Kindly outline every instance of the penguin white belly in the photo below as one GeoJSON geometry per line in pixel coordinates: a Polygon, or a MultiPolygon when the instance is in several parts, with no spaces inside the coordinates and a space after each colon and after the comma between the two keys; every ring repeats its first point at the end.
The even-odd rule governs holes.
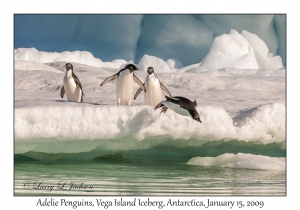
{"type": "Polygon", "coordinates": [[[66,75],[64,78],[63,82],[66,95],[67,99],[70,101],[80,102],[81,100],[82,91],[81,90],[79,86],[77,86],[72,76],[70,77],[66,75]]]}
{"type": "Polygon", "coordinates": [[[178,114],[185,116],[191,116],[189,112],[185,109],[182,108],[178,105],[168,101],[163,101],[162,104],[163,104],[168,107],[168,108],[172,110],[178,114]]]}
{"type": "Polygon", "coordinates": [[[151,106],[155,106],[159,103],[161,102],[161,92],[160,83],[158,79],[152,74],[153,75],[148,75],[145,81],[145,85],[146,91],[144,94],[144,98],[145,104],[151,106]]]}
{"type": "Polygon", "coordinates": [[[132,94],[133,88],[133,73],[129,73],[126,71],[128,70],[120,72],[120,73],[117,79],[116,86],[116,91],[117,99],[119,104],[125,104],[130,105],[131,101],[132,94]]]}

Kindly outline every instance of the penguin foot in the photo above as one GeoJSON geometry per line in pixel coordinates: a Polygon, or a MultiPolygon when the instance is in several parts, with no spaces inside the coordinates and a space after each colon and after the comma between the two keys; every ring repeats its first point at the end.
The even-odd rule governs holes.
{"type": "Polygon", "coordinates": [[[161,113],[166,113],[166,112],[168,109],[169,108],[165,106],[161,108],[161,113]]]}
{"type": "Polygon", "coordinates": [[[159,109],[157,108],[161,107],[161,103],[157,104],[154,108],[154,110],[159,109]]]}

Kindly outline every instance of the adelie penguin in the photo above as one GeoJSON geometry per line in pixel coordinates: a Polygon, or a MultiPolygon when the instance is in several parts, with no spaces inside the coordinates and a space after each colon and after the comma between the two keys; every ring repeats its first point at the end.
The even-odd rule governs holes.
{"type": "Polygon", "coordinates": [[[178,96],[172,97],[164,96],[166,97],[166,101],[162,101],[154,107],[155,110],[161,107],[161,113],[165,113],[169,108],[178,114],[185,116],[189,116],[193,119],[201,123],[202,123],[200,116],[197,110],[196,109],[197,103],[195,99],[194,102],[193,102],[188,99],[184,97],[178,96]]]}
{"type": "Polygon", "coordinates": [[[70,63],[66,63],[68,64],[65,64],[66,71],[65,75],[63,79],[63,87],[62,85],[60,96],[61,94],[61,98],[63,98],[65,93],[66,93],[66,96],[69,101],[80,102],[82,102],[84,93],[83,94],[82,86],[78,78],[74,73],[73,69],[73,65],[70,63]]]}
{"type": "Polygon", "coordinates": [[[118,104],[119,105],[126,104],[130,106],[132,96],[133,86],[133,81],[135,81],[146,93],[146,90],[144,86],[140,80],[135,76],[133,72],[139,69],[133,64],[128,64],[117,73],[107,78],[102,82],[100,86],[102,86],[112,80],[117,79],[116,86],[116,93],[118,104]]]}
{"type": "MultiPolygon", "coordinates": [[[[157,105],[161,100],[161,90],[164,90],[171,98],[171,94],[169,91],[159,80],[155,75],[154,72],[154,68],[152,67],[148,67],[147,71],[148,73],[148,75],[145,80],[144,85],[147,91],[147,92],[144,93],[144,101],[146,105],[153,106],[157,105]]],[[[136,93],[134,97],[134,101],[136,99],[139,94],[142,90],[142,88],[139,88],[136,93]]]]}

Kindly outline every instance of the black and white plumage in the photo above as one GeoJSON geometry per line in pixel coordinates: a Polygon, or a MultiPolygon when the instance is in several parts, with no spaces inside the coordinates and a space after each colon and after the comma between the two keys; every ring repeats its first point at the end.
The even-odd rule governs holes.
{"type": "MultiPolygon", "coordinates": [[[[145,80],[144,85],[147,90],[148,91],[144,93],[144,101],[146,105],[153,106],[157,105],[161,100],[161,90],[164,90],[171,98],[171,94],[169,91],[159,80],[155,75],[154,72],[154,68],[149,66],[147,70],[148,74],[145,80]]],[[[136,93],[134,97],[134,101],[136,99],[140,92],[142,92],[142,88],[139,88],[136,93]]]]}
{"type": "Polygon", "coordinates": [[[154,107],[155,110],[161,107],[161,113],[165,113],[169,108],[178,114],[185,116],[189,116],[193,119],[201,123],[202,123],[200,116],[197,110],[196,109],[197,103],[195,99],[194,102],[193,102],[188,99],[184,97],[178,96],[172,97],[164,96],[166,97],[166,101],[162,101],[154,107]]]}
{"type": "Polygon", "coordinates": [[[142,82],[135,76],[133,72],[139,69],[133,64],[127,64],[126,66],[117,73],[107,78],[102,82],[100,86],[102,86],[110,81],[117,79],[116,86],[116,93],[118,104],[119,105],[124,104],[128,104],[126,105],[130,106],[132,96],[133,86],[133,81],[134,81],[139,85],[142,90],[146,91],[146,90],[142,82]]]}
{"type": "Polygon", "coordinates": [[[69,101],[82,102],[84,93],[83,92],[81,83],[78,78],[74,73],[73,69],[73,65],[70,63],[66,63],[65,66],[66,70],[67,70],[63,79],[63,85],[61,89],[61,93],[60,94],[61,98],[63,98],[65,93],[66,93],[66,96],[69,101]]]}

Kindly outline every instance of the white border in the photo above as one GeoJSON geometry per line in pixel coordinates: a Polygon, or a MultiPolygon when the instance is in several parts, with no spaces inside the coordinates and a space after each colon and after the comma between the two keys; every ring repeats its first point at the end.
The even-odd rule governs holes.
{"type": "MultiPolygon", "coordinates": [[[[38,199],[43,197],[14,197],[13,192],[13,83],[13,13],[128,13],[133,14],[156,13],[239,13],[287,13],[287,197],[213,197],[210,199],[219,200],[241,200],[245,202],[248,200],[264,200],[265,206],[261,209],[295,209],[299,208],[297,192],[299,188],[298,180],[299,176],[298,150],[299,140],[298,134],[299,126],[298,120],[299,114],[299,74],[300,70],[298,50],[299,46],[299,17],[296,4],[284,2],[254,0],[244,2],[239,0],[229,1],[189,1],[191,0],[165,2],[156,0],[136,1],[131,0],[115,1],[108,1],[104,3],[100,1],[59,1],[55,0],[49,1],[24,1],[18,0],[3,3],[1,10],[1,60],[4,64],[1,70],[2,101],[1,108],[1,129],[4,134],[1,139],[2,156],[1,157],[1,185],[1,207],[6,207],[3,209],[34,209],[38,199]]],[[[71,200],[93,199],[99,197],[67,197],[71,200]]],[[[166,202],[168,197],[157,197],[158,200],[164,199],[166,202]]],[[[84,208],[80,207],[76,209],[103,209],[101,208],[84,208]]],[[[103,198],[112,200],[116,197],[105,197],[103,198]]],[[[209,197],[199,197],[199,200],[204,200],[209,197]]],[[[210,207],[209,209],[230,209],[228,208],[214,208],[210,207]]],[[[63,207],[55,207],[55,209],[63,209],[63,207]]],[[[56,200],[63,197],[55,197],[56,200]]],[[[159,209],[156,207],[148,209],[159,209]]],[[[53,209],[50,206],[46,209],[53,209]]]]}

